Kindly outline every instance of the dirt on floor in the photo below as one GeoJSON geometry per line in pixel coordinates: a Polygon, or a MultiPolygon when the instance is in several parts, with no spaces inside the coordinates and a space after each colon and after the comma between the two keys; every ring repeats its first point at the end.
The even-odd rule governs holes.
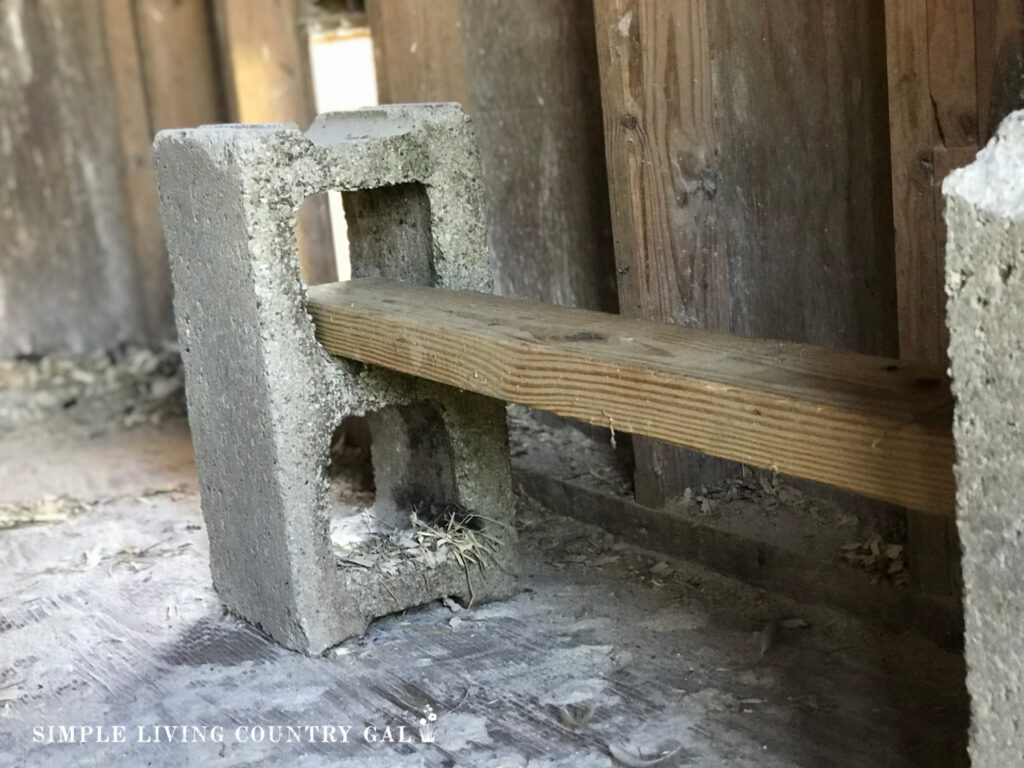
{"type": "MultiPolygon", "coordinates": [[[[363,636],[312,659],[285,650],[226,612],[210,585],[206,539],[186,422],[175,413],[178,386],[155,392],[144,374],[120,393],[79,394],[0,424],[0,739],[0,766],[126,765],[469,766],[966,766],[967,713],[961,657],[913,635],[888,635],[838,612],[785,599],[698,567],[625,544],[608,534],[522,500],[519,519],[522,565],[519,594],[507,601],[464,609],[448,599],[380,620],[363,636]],[[147,418],[125,419],[140,407],[147,418]]],[[[20,378],[0,393],[0,402],[23,402],[39,384],[20,378]]],[[[347,498],[370,499],[356,487],[347,498]]]]}

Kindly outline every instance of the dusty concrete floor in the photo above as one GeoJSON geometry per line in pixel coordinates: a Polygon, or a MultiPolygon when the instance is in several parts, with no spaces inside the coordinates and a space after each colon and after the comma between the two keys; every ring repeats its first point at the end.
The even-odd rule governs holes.
{"type": "Polygon", "coordinates": [[[458,611],[439,603],[377,622],[365,638],[342,645],[324,658],[306,658],[283,650],[224,612],[209,583],[206,542],[186,426],[181,418],[110,429],[63,408],[27,425],[5,425],[0,450],[0,509],[24,519],[0,535],[0,765],[95,765],[588,766],[643,765],[665,753],[661,766],[965,766],[966,718],[961,658],[916,637],[885,635],[837,612],[800,605],[690,565],[625,546],[604,532],[535,508],[522,509],[523,591],[507,602],[458,611]],[[33,743],[34,729],[51,725],[126,725],[125,744],[33,743]],[[223,726],[224,741],[181,743],[153,742],[155,725],[223,726]],[[324,725],[351,726],[348,743],[324,742],[324,725]],[[293,726],[280,743],[269,742],[269,726],[293,726]],[[411,743],[381,742],[387,726],[393,739],[402,725],[411,743]],[[432,744],[421,741],[420,719],[436,737],[432,744]],[[254,725],[267,729],[261,743],[251,740],[254,725]],[[363,739],[366,727],[377,728],[377,742],[363,739]],[[62,493],[67,500],[38,501],[62,493]]]}

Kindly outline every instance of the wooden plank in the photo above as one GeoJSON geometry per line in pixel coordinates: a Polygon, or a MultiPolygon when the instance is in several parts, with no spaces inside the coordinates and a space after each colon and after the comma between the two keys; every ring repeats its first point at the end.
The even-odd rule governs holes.
{"type": "Polygon", "coordinates": [[[209,3],[205,0],[135,0],[137,30],[150,118],[153,132],[168,128],[194,127],[203,124],[223,122],[227,119],[216,56],[216,43],[209,3]]]}
{"type": "Polygon", "coordinates": [[[607,156],[621,311],[625,315],[657,318],[693,327],[721,327],[727,324],[727,281],[721,264],[715,257],[718,231],[712,199],[700,185],[716,176],[715,142],[712,121],[712,89],[705,0],[691,0],[666,7],[638,0],[613,0],[596,4],[607,156]],[[686,46],[690,54],[679,56],[675,45],[686,46]]]}
{"type": "Polygon", "coordinates": [[[978,143],[978,106],[974,0],[927,0],[928,25],[927,29],[928,49],[928,84],[933,104],[934,121],[938,132],[939,144],[947,148],[976,147],[978,143]]]}
{"type": "MultiPolygon", "coordinates": [[[[679,324],[889,354],[895,353],[895,281],[890,248],[891,216],[887,147],[883,21],[880,2],[835,3],[783,0],[767,3],[728,3],[694,0],[666,4],[655,0],[597,0],[595,4],[612,213],[622,312],[679,324]]],[[[732,467],[709,469],[657,445],[648,459],[637,446],[637,500],[657,507],[689,487],[716,481],[732,467]]]]}
{"type": "Polygon", "coordinates": [[[519,0],[513,3],[495,3],[488,0],[463,0],[461,17],[468,103],[480,142],[484,184],[488,202],[488,231],[499,294],[613,312],[618,308],[601,116],[601,105],[592,0],[519,0]]]}
{"type": "MultiPolygon", "coordinates": [[[[901,356],[945,366],[948,335],[945,323],[944,263],[945,237],[941,183],[947,172],[970,161],[976,152],[979,132],[977,58],[975,28],[975,3],[971,0],[899,0],[887,2],[887,27],[893,195],[901,356]]],[[[911,578],[916,587],[939,594],[956,594],[959,581],[959,553],[954,525],[910,510],[906,518],[911,578]]]]}
{"type": "Polygon", "coordinates": [[[366,9],[374,48],[379,100],[384,103],[455,101],[468,105],[460,16],[461,0],[433,0],[428,5],[420,0],[367,0],[366,9]]]}
{"type": "Polygon", "coordinates": [[[225,74],[226,94],[230,112],[235,122],[250,123],[296,122],[304,129],[315,115],[307,49],[304,34],[299,25],[298,8],[295,0],[216,0],[214,5],[225,74]]]}
{"type": "Polygon", "coordinates": [[[467,292],[453,292],[377,280],[359,280],[311,288],[308,302],[320,342],[328,352],[595,424],[668,441],[720,457],[826,483],[937,514],[951,515],[954,503],[950,425],[952,401],[940,370],[896,362],[890,359],[791,343],[767,341],[467,292]]]}
{"type": "MultiPolygon", "coordinates": [[[[305,30],[300,27],[298,0],[215,0],[214,5],[227,100],[231,121],[245,123],[269,123],[294,122],[304,130],[316,115],[305,30]]],[[[296,228],[303,279],[310,285],[337,280],[326,197],[309,199],[299,212],[296,228]]]]}
{"type": "Polygon", "coordinates": [[[1000,121],[1011,111],[1024,107],[1024,7],[1019,0],[985,0],[974,3],[979,129],[979,144],[985,144],[994,133],[1000,121]]]}
{"type": "Polygon", "coordinates": [[[978,148],[979,102],[974,2],[970,0],[886,0],[887,53],[889,76],[890,133],[901,356],[945,365],[948,334],[945,326],[944,245],[940,186],[946,172],[967,160],[978,148]]]}
{"type": "Polygon", "coordinates": [[[933,149],[938,141],[929,81],[928,12],[926,0],[886,0],[887,62],[889,73],[890,130],[900,344],[900,357],[933,362],[944,358],[948,339],[944,326],[944,272],[937,240],[938,221],[934,201],[935,182],[933,149]]]}
{"type": "MultiPolygon", "coordinates": [[[[620,312],[628,316],[658,319],[693,327],[728,328],[729,293],[724,260],[717,258],[721,231],[713,198],[703,186],[718,178],[712,116],[712,88],[706,0],[692,0],[668,5],[636,0],[597,0],[595,12],[605,131],[605,142],[620,312]]],[[[642,504],[658,508],[691,485],[712,484],[733,473],[734,468],[669,445],[639,437],[634,439],[636,499],[642,504]]]]}
{"type": "Polygon", "coordinates": [[[153,132],[151,127],[132,0],[103,0],[104,33],[111,83],[114,90],[119,139],[122,151],[122,173],[129,224],[131,228],[138,278],[148,335],[152,343],[173,337],[175,332],[171,302],[172,288],[159,211],[152,157],[153,132]]]}
{"type": "Polygon", "coordinates": [[[104,26],[100,2],[70,3],[60,0],[34,0],[30,2],[0,2],[0,165],[3,175],[0,198],[0,358],[68,350],[84,351],[105,348],[122,341],[146,343],[147,335],[136,279],[133,246],[120,170],[121,148],[118,141],[116,107],[104,43],[104,26]]]}

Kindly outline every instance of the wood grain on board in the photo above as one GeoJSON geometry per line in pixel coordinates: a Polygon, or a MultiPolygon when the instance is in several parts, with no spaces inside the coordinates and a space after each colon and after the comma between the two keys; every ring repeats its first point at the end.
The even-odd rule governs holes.
{"type": "Polygon", "coordinates": [[[583,421],[686,446],[714,456],[846,488],[869,496],[944,515],[953,510],[953,446],[950,431],[952,401],[941,370],[901,364],[893,359],[791,343],[767,341],[471,292],[449,291],[370,278],[310,288],[308,307],[321,345],[331,353],[583,421]]]}

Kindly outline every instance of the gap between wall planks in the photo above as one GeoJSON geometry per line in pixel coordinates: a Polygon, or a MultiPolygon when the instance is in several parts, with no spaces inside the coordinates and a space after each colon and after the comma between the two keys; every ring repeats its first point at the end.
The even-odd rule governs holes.
{"type": "Polygon", "coordinates": [[[942,515],[952,514],[954,504],[953,447],[950,431],[952,400],[941,370],[851,352],[674,327],[661,323],[469,292],[448,291],[373,278],[312,287],[307,301],[319,341],[327,352],[602,426],[671,442],[735,461],[845,488],[869,496],[942,515]]]}

